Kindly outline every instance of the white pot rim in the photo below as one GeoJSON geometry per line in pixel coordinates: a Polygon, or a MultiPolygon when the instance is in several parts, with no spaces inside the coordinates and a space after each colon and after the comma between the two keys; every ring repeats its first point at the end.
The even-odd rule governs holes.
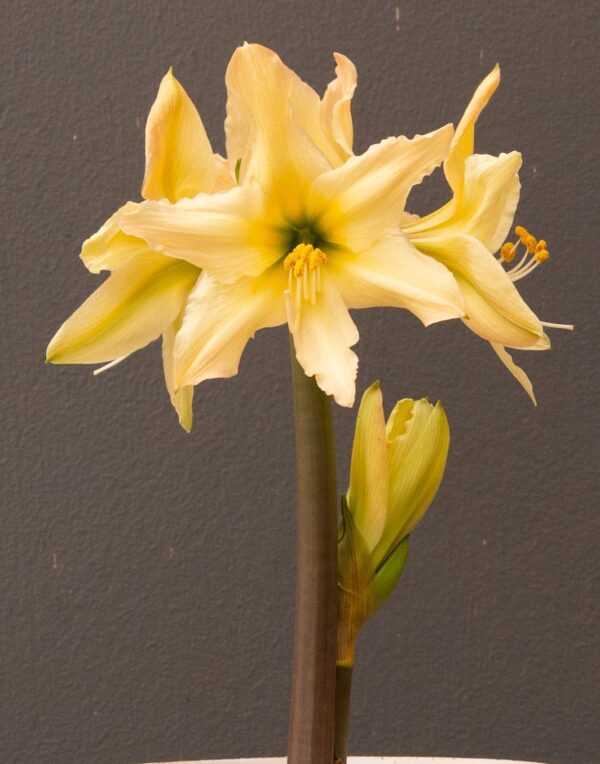
{"type": "MultiPolygon", "coordinates": [[[[515,760],[450,757],[384,757],[372,756],[363,757],[349,756],[347,764],[380,764],[384,761],[388,764],[543,764],[540,762],[528,762],[515,760]]],[[[272,757],[270,758],[226,759],[221,759],[169,762],[164,764],[286,764],[286,757],[272,757]]],[[[148,764],[162,764],[157,761],[148,764]]]]}

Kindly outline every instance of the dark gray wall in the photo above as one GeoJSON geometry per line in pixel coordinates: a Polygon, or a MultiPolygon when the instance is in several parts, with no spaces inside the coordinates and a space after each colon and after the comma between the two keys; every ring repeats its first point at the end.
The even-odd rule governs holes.
{"type": "MultiPolygon", "coordinates": [[[[423,132],[459,117],[475,86],[497,60],[503,66],[504,82],[478,127],[478,147],[490,153],[520,148],[525,156],[519,220],[548,239],[555,257],[521,286],[543,319],[576,323],[575,334],[553,333],[554,352],[520,355],[534,380],[540,404],[536,411],[486,346],[456,322],[425,329],[401,311],[369,311],[355,316],[361,332],[359,390],[380,376],[388,405],[404,395],[443,398],[454,436],[445,484],[425,523],[414,536],[410,562],[397,595],[364,631],[359,648],[350,747],[358,752],[527,758],[556,764],[591,764],[599,758],[599,616],[596,369],[598,254],[598,23],[596,2],[285,2],[263,1],[147,2],[22,0],[2,3],[0,195],[4,229],[2,267],[2,512],[0,539],[0,761],[15,764],[132,764],[139,761],[283,753],[286,742],[294,576],[293,448],[285,330],[261,332],[245,354],[238,378],[204,384],[197,392],[196,427],[191,437],[179,430],[163,389],[158,348],[152,346],[98,379],[85,368],[43,367],[45,344],[61,322],[98,283],[77,261],[80,244],[124,200],[137,197],[143,169],[143,125],[160,79],[170,64],[199,106],[215,148],[223,150],[224,69],[234,47],[245,39],[267,43],[319,90],[332,76],[331,50],[343,51],[357,63],[360,83],[354,108],[359,150],[389,134],[423,132]]],[[[341,489],[345,486],[354,411],[336,411],[341,489]]],[[[418,207],[442,199],[435,182],[418,194],[418,207]]]]}

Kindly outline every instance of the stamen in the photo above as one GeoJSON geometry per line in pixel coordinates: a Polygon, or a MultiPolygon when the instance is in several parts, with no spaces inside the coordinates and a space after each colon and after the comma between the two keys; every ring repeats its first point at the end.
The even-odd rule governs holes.
{"type": "Polygon", "coordinates": [[[297,331],[300,323],[303,301],[309,301],[312,305],[316,304],[318,294],[321,290],[321,267],[325,265],[327,261],[325,253],[309,244],[302,243],[296,246],[285,258],[283,264],[285,269],[288,273],[288,290],[286,290],[286,309],[288,313],[288,322],[292,333],[297,331]],[[292,306],[292,293],[295,300],[292,306]]]}
{"type": "Polygon", "coordinates": [[[291,292],[289,289],[284,291],[284,295],[286,311],[287,320],[290,330],[294,326],[295,320],[294,312],[293,307],[291,296],[291,292]]]}
{"type": "Polygon", "coordinates": [[[530,274],[533,270],[550,257],[547,247],[547,243],[544,239],[537,240],[527,229],[522,226],[516,226],[514,230],[518,240],[517,242],[505,242],[500,249],[500,262],[512,262],[517,254],[519,247],[523,247],[524,253],[519,262],[506,273],[513,282],[521,279],[530,274]]]}
{"type": "Polygon", "coordinates": [[[505,242],[502,246],[500,252],[500,259],[505,262],[510,262],[514,260],[516,252],[517,243],[505,242]]]}

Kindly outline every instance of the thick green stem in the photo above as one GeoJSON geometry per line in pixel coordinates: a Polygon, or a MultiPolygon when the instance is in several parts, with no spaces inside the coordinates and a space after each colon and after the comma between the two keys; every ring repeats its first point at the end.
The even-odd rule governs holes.
{"type": "Polygon", "coordinates": [[[294,347],[291,341],[292,374],[296,431],[297,491],[297,571],[295,627],[291,709],[287,764],[332,764],[334,744],[337,619],[337,494],[331,401],[318,387],[314,379],[307,377],[295,358],[294,347]]]}
{"type": "Polygon", "coordinates": [[[347,756],[348,732],[351,688],[353,666],[344,666],[338,665],[336,671],[336,696],[335,719],[335,737],[334,748],[336,757],[342,764],[346,764],[347,756]]]}

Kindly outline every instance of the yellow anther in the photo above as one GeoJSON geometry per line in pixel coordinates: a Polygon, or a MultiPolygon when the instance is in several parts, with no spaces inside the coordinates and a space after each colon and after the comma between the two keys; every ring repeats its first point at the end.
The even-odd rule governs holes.
{"type": "Polygon", "coordinates": [[[327,256],[318,248],[313,247],[311,244],[299,244],[284,258],[284,269],[288,271],[292,270],[294,277],[301,277],[307,264],[310,270],[314,270],[327,263],[327,256]]]}
{"type": "Polygon", "coordinates": [[[538,243],[536,238],[530,234],[523,243],[524,243],[529,253],[533,253],[536,251],[536,247],[538,243]]]}
{"type": "Polygon", "coordinates": [[[511,281],[515,282],[527,276],[540,264],[548,260],[550,256],[547,247],[547,242],[541,238],[539,241],[522,226],[515,226],[515,233],[519,237],[519,241],[512,245],[508,242],[501,247],[500,254],[500,261],[510,262],[515,256],[517,251],[517,247],[522,246],[525,248],[525,253],[517,265],[506,271],[511,281]]]}
{"type": "Polygon", "coordinates": [[[321,267],[326,264],[327,258],[324,252],[310,244],[298,244],[284,259],[283,265],[288,274],[288,288],[286,292],[286,308],[291,332],[295,333],[300,325],[303,302],[315,305],[317,301],[317,297],[322,289],[322,282],[321,267]]]}
{"type": "Polygon", "coordinates": [[[327,258],[325,254],[319,248],[315,248],[310,252],[309,259],[309,266],[310,270],[314,270],[327,263],[327,258]]]}
{"type": "Polygon", "coordinates": [[[516,226],[515,229],[515,233],[523,243],[525,239],[529,236],[529,232],[522,226],[516,226]]]}
{"type": "Polygon", "coordinates": [[[516,246],[511,242],[507,242],[502,245],[500,252],[501,259],[506,262],[511,262],[515,258],[516,252],[516,246]]]}

